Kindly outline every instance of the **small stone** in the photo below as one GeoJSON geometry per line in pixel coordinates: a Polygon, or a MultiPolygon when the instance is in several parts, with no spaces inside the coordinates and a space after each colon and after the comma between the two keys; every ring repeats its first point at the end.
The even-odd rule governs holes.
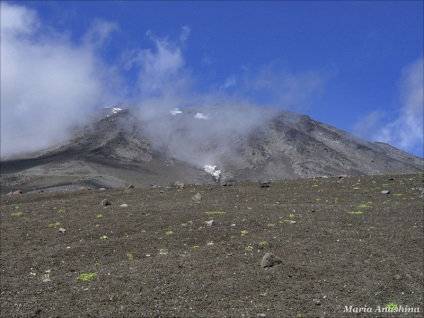
{"type": "Polygon", "coordinates": [[[125,188],[129,189],[134,188],[134,185],[130,184],[125,188]]]}
{"type": "Polygon", "coordinates": [[[101,191],[105,191],[107,189],[103,188],[100,188],[97,190],[101,191]]]}
{"type": "Polygon", "coordinates": [[[119,206],[125,208],[128,207],[128,204],[124,204],[126,203],[122,204],[119,206]]]}
{"type": "Polygon", "coordinates": [[[205,224],[210,227],[211,226],[215,226],[216,222],[213,220],[208,220],[210,221],[205,221],[205,224]]]}
{"type": "Polygon", "coordinates": [[[61,227],[61,228],[58,229],[58,231],[64,234],[66,231],[66,229],[61,227]]]}
{"type": "Polygon", "coordinates": [[[268,181],[263,181],[262,183],[261,181],[260,187],[263,188],[268,188],[270,186],[270,182],[268,181]]]}
{"type": "Polygon", "coordinates": [[[257,315],[260,317],[266,317],[266,314],[265,313],[261,313],[257,315]]]}
{"type": "Polygon", "coordinates": [[[183,189],[185,188],[185,184],[182,182],[178,181],[173,185],[175,185],[177,189],[183,189]]]}
{"type": "Polygon", "coordinates": [[[13,192],[12,195],[22,195],[23,193],[23,191],[21,190],[17,190],[13,192]]]}
{"type": "Polygon", "coordinates": [[[261,263],[261,267],[263,268],[275,266],[273,265],[278,264],[282,263],[282,260],[274,255],[273,253],[266,253],[262,259],[261,263]]]}
{"type": "Polygon", "coordinates": [[[293,220],[292,220],[288,223],[292,224],[296,224],[297,222],[293,220]]]}
{"type": "Polygon", "coordinates": [[[197,201],[201,201],[202,199],[202,195],[199,193],[198,193],[192,197],[192,200],[197,201]]]}
{"type": "Polygon", "coordinates": [[[321,301],[318,299],[313,299],[313,300],[316,306],[317,304],[317,306],[321,305],[321,301]]]}
{"type": "Polygon", "coordinates": [[[100,205],[104,206],[108,206],[112,204],[111,203],[108,199],[105,199],[101,201],[100,204],[100,205]]]}
{"type": "Polygon", "coordinates": [[[382,189],[381,194],[388,194],[391,192],[388,190],[383,190],[382,189]]]}

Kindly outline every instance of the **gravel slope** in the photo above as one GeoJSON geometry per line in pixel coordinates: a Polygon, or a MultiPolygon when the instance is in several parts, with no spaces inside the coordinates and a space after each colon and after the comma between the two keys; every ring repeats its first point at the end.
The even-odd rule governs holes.
{"type": "Polygon", "coordinates": [[[270,183],[268,189],[255,182],[239,182],[232,186],[206,185],[191,185],[179,190],[175,188],[123,189],[100,191],[78,191],[66,193],[38,193],[1,198],[1,287],[0,300],[2,317],[353,317],[423,317],[423,173],[406,175],[389,175],[287,180],[270,183]],[[282,263],[269,268],[261,268],[261,260],[266,252],[271,252],[282,259],[282,263]],[[377,311],[391,303],[419,312],[387,314],[377,311]],[[371,308],[373,312],[364,314],[344,313],[346,306],[371,308]],[[77,278],[84,274],[97,274],[86,282],[77,278]],[[197,202],[191,198],[199,192],[203,199],[197,202]],[[214,219],[216,225],[208,227],[203,222],[214,219]],[[101,207],[100,202],[106,198],[112,203],[101,207]],[[389,190],[390,194],[381,194],[382,190],[389,190]],[[61,226],[66,233],[58,232],[61,226]]]}

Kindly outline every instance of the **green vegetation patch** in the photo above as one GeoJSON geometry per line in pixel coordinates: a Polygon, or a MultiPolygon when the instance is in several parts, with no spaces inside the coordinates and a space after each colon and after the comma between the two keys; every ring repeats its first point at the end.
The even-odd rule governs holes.
{"type": "Polygon", "coordinates": [[[370,205],[366,203],[365,203],[358,205],[358,208],[361,209],[365,209],[370,207],[370,205]]]}
{"type": "Polygon", "coordinates": [[[388,303],[385,307],[385,308],[390,310],[391,311],[397,311],[399,307],[398,306],[396,303],[388,303]]]}
{"type": "Polygon", "coordinates": [[[62,225],[61,224],[60,222],[54,222],[56,223],[52,223],[48,224],[48,227],[56,228],[62,225]]]}
{"type": "Polygon", "coordinates": [[[18,217],[23,216],[23,213],[21,212],[15,212],[11,213],[11,216],[15,216],[18,217]]]}
{"type": "Polygon", "coordinates": [[[98,275],[95,273],[81,273],[77,278],[77,280],[86,281],[88,281],[92,279],[98,275]]]}
{"type": "Polygon", "coordinates": [[[349,213],[347,214],[354,215],[361,215],[364,213],[361,211],[350,211],[346,213],[349,213]]]}

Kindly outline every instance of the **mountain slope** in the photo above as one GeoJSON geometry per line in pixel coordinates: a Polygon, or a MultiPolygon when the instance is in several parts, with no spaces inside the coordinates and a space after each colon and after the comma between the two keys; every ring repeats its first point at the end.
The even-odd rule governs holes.
{"type": "Polygon", "coordinates": [[[232,119],[216,110],[207,115],[195,109],[185,109],[162,114],[158,121],[144,118],[133,110],[120,111],[105,115],[91,126],[79,130],[70,141],[36,154],[26,159],[1,162],[1,177],[2,193],[18,187],[30,190],[57,188],[70,190],[82,186],[115,188],[128,185],[145,186],[156,184],[167,185],[179,180],[189,183],[209,183],[217,180],[205,171],[205,165],[214,166],[220,173],[220,181],[299,178],[321,176],[399,173],[409,173],[423,170],[424,160],[383,143],[373,143],[355,137],[345,132],[302,115],[281,111],[271,116],[267,113],[247,113],[243,121],[232,119]],[[258,123],[247,122],[246,127],[240,127],[253,115],[262,116],[258,123]]]}

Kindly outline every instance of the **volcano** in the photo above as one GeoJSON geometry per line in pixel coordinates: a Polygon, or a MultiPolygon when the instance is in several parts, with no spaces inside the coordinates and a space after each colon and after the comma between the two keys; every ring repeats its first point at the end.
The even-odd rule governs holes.
{"type": "Polygon", "coordinates": [[[262,111],[254,114],[247,111],[244,118],[258,117],[262,120],[244,125],[247,120],[239,121],[218,109],[210,110],[190,108],[176,108],[162,113],[154,118],[141,116],[136,110],[115,107],[101,114],[96,122],[75,132],[69,141],[19,159],[1,161],[1,194],[18,189],[25,191],[68,191],[83,187],[90,188],[116,188],[128,186],[144,187],[154,185],[166,186],[178,181],[186,183],[224,183],[246,180],[256,181],[348,175],[374,175],[392,173],[414,173],[424,169],[424,160],[384,143],[365,141],[341,130],[312,119],[307,116],[285,111],[262,111]]]}

